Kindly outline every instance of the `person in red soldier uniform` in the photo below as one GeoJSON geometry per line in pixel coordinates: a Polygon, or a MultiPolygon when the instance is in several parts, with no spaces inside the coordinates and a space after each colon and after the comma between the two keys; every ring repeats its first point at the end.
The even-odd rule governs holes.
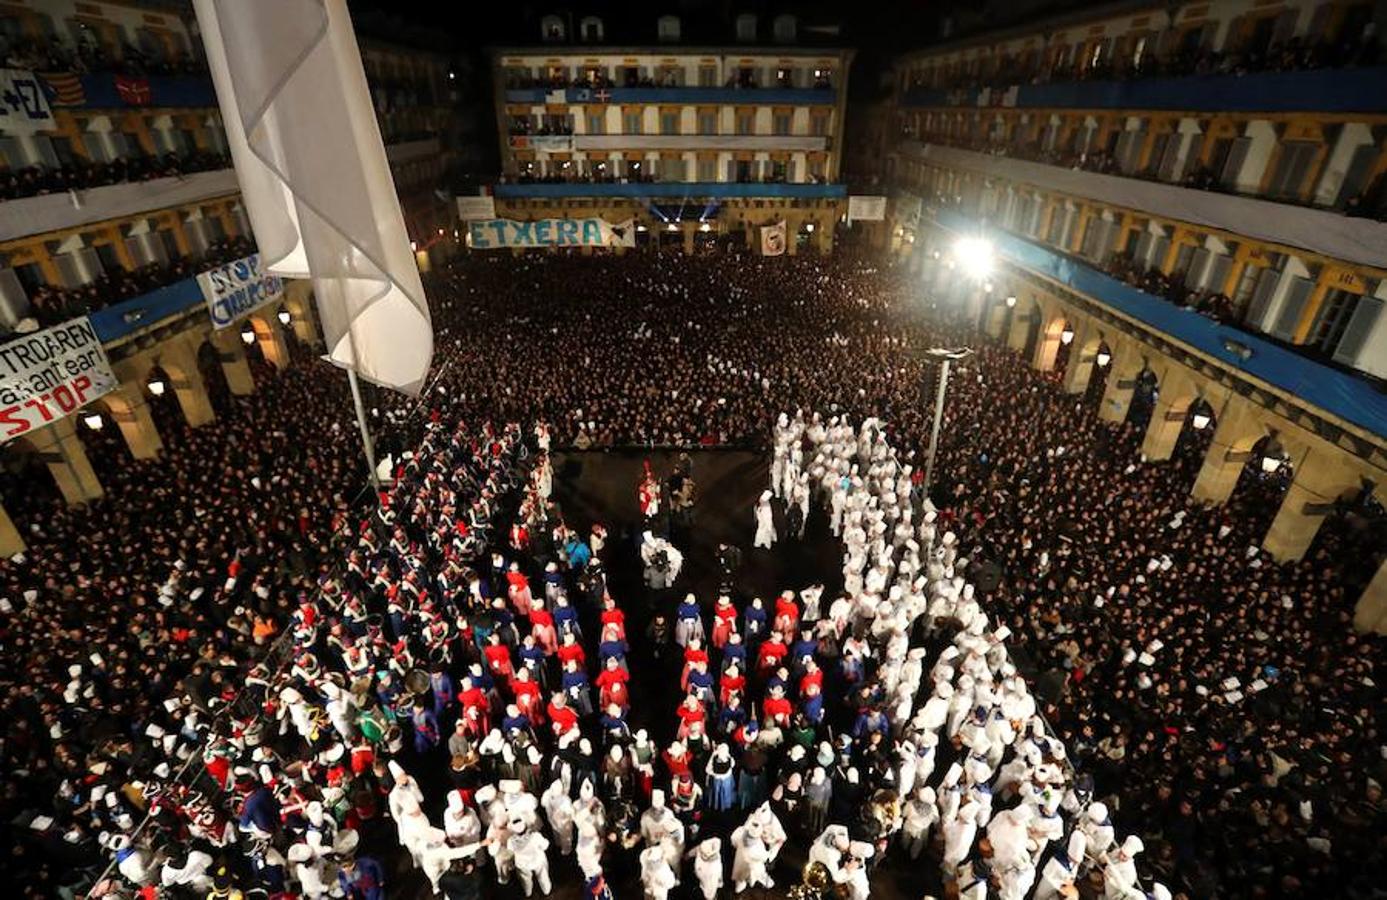
{"type": "Polygon", "coordinates": [[[792,592],[786,590],[776,599],[773,629],[781,634],[783,640],[787,645],[793,641],[796,633],[800,616],[800,612],[792,592]]]}
{"type": "Polygon", "coordinates": [[[693,694],[687,696],[676,712],[680,722],[678,730],[678,736],[681,741],[688,737],[691,726],[695,724],[704,725],[706,718],[706,713],[702,705],[693,694]]]}
{"type": "Polygon", "coordinates": [[[561,667],[566,667],[570,661],[576,661],[580,669],[586,667],[586,658],[584,649],[577,641],[576,636],[571,632],[565,632],[563,642],[556,651],[561,667]]]}
{"type": "Polygon", "coordinates": [[[605,595],[602,601],[603,608],[600,617],[601,632],[606,633],[610,625],[616,625],[618,629],[618,640],[626,641],[625,622],[625,614],[617,605],[615,599],[609,595],[605,595]]]}
{"type": "Polygon", "coordinates": [[[681,672],[680,683],[682,690],[688,692],[688,675],[694,665],[701,662],[706,666],[709,662],[708,652],[702,646],[701,641],[697,638],[692,638],[685,649],[684,658],[684,665],[681,672]]]}
{"type": "Polygon", "coordinates": [[[515,697],[515,701],[520,710],[537,725],[543,724],[544,705],[542,702],[540,685],[532,679],[528,669],[522,668],[516,671],[510,682],[511,689],[515,697]]]}
{"type": "Polygon", "coordinates": [[[578,727],[579,718],[576,712],[568,706],[564,694],[556,693],[550,703],[547,710],[555,735],[562,736],[578,727]]]}
{"type": "Polygon", "coordinates": [[[769,697],[763,701],[763,722],[766,727],[777,726],[783,728],[788,727],[793,711],[793,705],[785,696],[783,687],[777,684],[771,687],[769,697]]]}
{"type": "Polygon", "coordinates": [[[713,646],[720,650],[726,645],[730,637],[737,630],[738,612],[728,596],[724,595],[718,597],[713,611],[714,619],[711,639],[713,646]]]}
{"type": "Polygon", "coordinates": [[[624,714],[630,711],[630,698],[627,684],[630,678],[629,672],[620,666],[616,657],[609,657],[605,669],[597,677],[595,681],[600,691],[600,707],[605,709],[613,705],[620,707],[624,714]]]}
{"type": "Polygon", "coordinates": [[[746,679],[734,663],[725,670],[720,679],[719,700],[721,705],[726,705],[730,697],[734,695],[744,696],[746,684],[746,679]]]}
{"type": "Polygon", "coordinates": [[[762,672],[768,672],[780,665],[789,650],[780,632],[772,631],[769,639],[760,646],[757,656],[757,669],[762,672]]]}
{"type": "Polygon", "coordinates": [[[509,647],[502,643],[499,634],[493,633],[487,637],[489,642],[483,652],[486,659],[488,668],[494,677],[508,679],[513,675],[514,671],[509,647]]]}

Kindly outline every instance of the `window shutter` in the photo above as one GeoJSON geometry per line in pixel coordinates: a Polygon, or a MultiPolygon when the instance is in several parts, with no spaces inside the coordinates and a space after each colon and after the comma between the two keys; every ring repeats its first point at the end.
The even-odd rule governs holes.
{"type": "Polygon", "coordinates": [[[1291,340],[1303,310],[1314,287],[1313,281],[1302,278],[1294,278],[1289,288],[1283,305],[1270,332],[1273,336],[1287,341],[1291,340]]]}
{"type": "Polygon", "coordinates": [[[1219,180],[1225,186],[1231,187],[1235,185],[1252,143],[1252,138],[1243,137],[1236,139],[1231,143],[1219,180]]]}
{"type": "Polygon", "coordinates": [[[1263,321],[1268,307],[1279,283],[1281,273],[1274,269],[1264,268],[1258,277],[1249,305],[1243,317],[1243,321],[1259,330],[1264,331],[1263,321]]]}
{"type": "Polygon", "coordinates": [[[1383,310],[1384,302],[1376,297],[1361,296],[1355,309],[1333,354],[1333,359],[1337,362],[1352,365],[1356,362],[1383,310]]]}

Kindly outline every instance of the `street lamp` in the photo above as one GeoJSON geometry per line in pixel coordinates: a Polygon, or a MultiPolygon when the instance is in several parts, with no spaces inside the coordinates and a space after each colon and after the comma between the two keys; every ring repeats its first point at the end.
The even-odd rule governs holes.
{"type": "Polygon", "coordinates": [[[87,428],[93,431],[98,431],[102,429],[104,425],[104,421],[101,415],[93,413],[83,417],[83,422],[87,428]]]}
{"type": "Polygon", "coordinates": [[[1194,428],[1201,431],[1208,427],[1211,421],[1211,417],[1203,412],[1196,412],[1193,416],[1191,422],[1194,428]]]}
{"type": "Polygon", "coordinates": [[[1017,299],[1015,295],[1010,295],[1005,299],[1005,303],[1008,308],[1014,308],[1017,303],[1017,299]]]}
{"type": "Polygon", "coordinates": [[[953,247],[954,255],[966,274],[980,281],[985,280],[991,273],[994,261],[994,250],[991,242],[983,238],[966,237],[958,240],[953,247]]]}
{"type": "Polygon", "coordinates": [[[147,386],[150,394],[156,397],[164,396],[166,385],[161,379],[155,378],[150,381],[147,386]]]}
{"type": "Polygon", "coordinates": [[[1098,367],[1102,368],[1107,366],[1111,360],[1111,354],[1105,350],[1100,350],[1096,355],[1095,361],[1098,367]]]}
{"type": "Polygon", "coordinates": [[[1068,345],[1073,341],[1075,334],[1072,328],[1066,326],[1060,335],[1061,344],[1068,345]]]}
{"type": "Polygon", "coordinates": [[[969,348],[933,348],[928,351],[928,355],[940,361],[940,379],[937,393],[930,441],[927,453],[923,485],[926,498],[931,486],[939,437],[941,428],[951,363],[965,358],[974,352],[969,348]]]}
{"type": "Polygon", "coordinates": [[[290,324],[292,316],[287,310],[280,310],[276,316],[282,325],[287,326],[290,324]]]}
{"type": "Polygon", "coordinates": [[[250,327],[248,326],[240,332],[240,336],[243,343],[249,346],[255,342],[255,331],[250,327]]]}

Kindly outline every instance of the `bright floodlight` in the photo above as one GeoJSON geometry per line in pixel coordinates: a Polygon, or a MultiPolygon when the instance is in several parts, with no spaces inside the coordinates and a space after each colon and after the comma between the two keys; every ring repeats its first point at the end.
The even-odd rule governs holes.
{"type": "Polygon", "coordinates": [[[981,238],[961,238],[954,244],[954,255],[966,275],[981,280],[985,278],[993,271],[994,251],[991,242],[981,238]]]}

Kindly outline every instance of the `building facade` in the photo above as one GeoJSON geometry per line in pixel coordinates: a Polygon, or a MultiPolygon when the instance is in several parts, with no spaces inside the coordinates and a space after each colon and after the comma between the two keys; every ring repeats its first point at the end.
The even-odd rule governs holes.
{"type": "Polygon", "coordinates": [[[574,36],[568,33],[569,20],[549,16],[541,25],[542,46],[497,48],[492,54],[503,177],[494,190],[498,216],[519,219],[599,215],[613,222],[634,219],[640,235],[663,235],[692,249],[697,241],[744,231],[750,242],[756,226],[783,220],[798,239],[789,242],[790,253],[804,243],[831,250],[834,228],[845,208],[845,192],[839,181],[847,79],[851,50],[797,46],[794,16],[782,16],[768,23],[751,16],[739,17],[724,46],[686,46],[680,19],[670,16],[651,22],[650,45],[607,46],[603,21],[592,17],[578,21],[574,36]],[[762,45],[768,25],[774,46],[762,45]],[[592,42],[573,47],[570,36],[592,42]]]}
{"type": "MultiPolygon", "coordinates": [[[[76,413],[4,444],[0,459],[9,468],[41,461],[69,502],[80,503],[102,494],[100,479],[87,459],[82,437],[84,428],[116,428],[134,459],[156,457],[163,447],[149,404],[174,400],[186,422],[197,427],[216,418],[206,385],[213,376],[236,395],[253,394],[252,356],[278,368],[288,365],[294,343],[310,347],[320,342],[309,282],[290,282],[278,300],[243,316],[230,327],[214,329],[197,275],[258,252],[231,163],[214,89],[186,5],[16,0],[0,6],[0,39],[5,55],[8,98],[0,97],[0,333],[25,332],[87,316],[120,386],[76,413]]],[[[454,205],[440,188],[450,164],[454,72],[447,54],[363,38],[363,62],[401,206],[422,267],[456,247],[454,205]]],[[[0,509],[0,553],[23,543],[0,509]]]]}

